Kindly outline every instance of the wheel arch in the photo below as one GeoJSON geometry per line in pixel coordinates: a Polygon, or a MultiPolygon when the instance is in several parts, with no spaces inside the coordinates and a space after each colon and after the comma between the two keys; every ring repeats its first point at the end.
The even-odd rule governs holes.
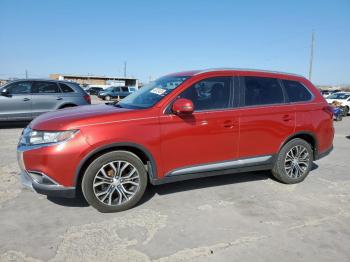
{"type": "Polygon", "coordinates": [[[137,144],[129,142],[121,142],[119,143],[114,143],[99,147],[86,155],[80,162],[76,170],[75,175],[74,182],[76,187],[80,187],[81,181],[87,167],[98,157],[106,153],[119,150],[128,151],[136,155],[147,167],[148,178],[152,181],[155,177],[157,173],[157,168],[155,160],[151,153],[144,146],[137,144]]]}
{"type": "Polygon", "coordinates": [[[302,139],[309,143],[311,146],[313,151],[313,155],[314,159],[317,159],[318,153],[318,142],[316,136],[313,132],[307,131],[300,131],[298,132],[293,134],[288,137],[287,138],[280,146],[279,151],[283,148],[284,145],[293,139],[298,138],[302,139]]]}

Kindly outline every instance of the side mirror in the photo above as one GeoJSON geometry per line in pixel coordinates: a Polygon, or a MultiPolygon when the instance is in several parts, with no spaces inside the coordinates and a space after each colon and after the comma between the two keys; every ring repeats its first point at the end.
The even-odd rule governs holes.
{"type": "Polygon", "coordinates": [[[172,112],[175,114],[192,114],[194,110],[194,106],[192,101],[188,99],[182,98],[180,98],[173,103],[172,108],[172,112]]]}

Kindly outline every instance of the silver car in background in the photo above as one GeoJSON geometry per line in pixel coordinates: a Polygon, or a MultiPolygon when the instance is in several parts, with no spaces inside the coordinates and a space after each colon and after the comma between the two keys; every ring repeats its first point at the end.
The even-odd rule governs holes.
{"type": "Polygon", "coordinates": [[[43,113],[69,107],[91,104],[91,97],[76,83],[64,81],[50,80],[27,79],[13,81],[5,85],[0,88],[0,121],[21,121],[30,120],[43,113]]]}

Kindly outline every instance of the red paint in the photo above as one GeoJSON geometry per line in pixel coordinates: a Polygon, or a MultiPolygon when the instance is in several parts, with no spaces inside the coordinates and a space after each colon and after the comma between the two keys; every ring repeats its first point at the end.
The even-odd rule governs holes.
{"type": "MultiPolygon", "coordinates": [[[[75,176],[77,169],[84,157],[98,148],[114,143],[131,143],[139,145],[146,149],[151,154],[155,161],[157,172],[156,177],[161,178],[170,171],[186,166],[270,154],[276,154],[287,138],[298,132],[310,132],[317,138],[317,149],[319,153],[326,151],[332,144],[334,132],[332,118],[327,109],[327,104],[316,88],[307,80],[301,77],[283,74],[237,70],[219,70],[196,74],[199,71],[193,71],[174,74],[179,76],[186,75],[191,77],[152,108],[140,110],[124,109],[106,105],[95,105],[78,107],[45,114],[37,118],[30,124],[31,128],[38,130],[65,130],[76,129],[80,130],[75,137],[68,142],[61,145],[54,145],[24,152],[24,160],[27,170],[40,171],[46,174],[64,186],[75,186],[75,176]],[[183,91],[194,83],[209,77],[226,76],[249,76],[247,75],[279,78],[299,81],[309,88],[315,97],[312,102],[299,103],[269,106],[257,106],[214,111],[196,112],[189,114],[166,114],[165,110],[176,98],[183,91]]],[[[191,106],[188,100],[175,103],[175,109],[183,109],[191,106]]]]}

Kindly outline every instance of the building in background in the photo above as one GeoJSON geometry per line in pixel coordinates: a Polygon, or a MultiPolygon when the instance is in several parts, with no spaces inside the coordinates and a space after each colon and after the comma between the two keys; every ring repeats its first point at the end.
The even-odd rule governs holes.
{"type": "Polygon", "coordinates": [[[50,74],[50,79],[61,80],[70,81],[75,82],[83,86],[88,87],[100,87],[105,89],[106,88],[112,86],[123,86],[134,87],[139,88],[139,80],[135,78],[123,77],[110,77],[104,76],[82,75],[60,74],[50,74]]]}
{"type": "Polygon", "coordinates": [[[0,79],[0,86],[1,86],[7,83],[9,80],[0,79]]]}

